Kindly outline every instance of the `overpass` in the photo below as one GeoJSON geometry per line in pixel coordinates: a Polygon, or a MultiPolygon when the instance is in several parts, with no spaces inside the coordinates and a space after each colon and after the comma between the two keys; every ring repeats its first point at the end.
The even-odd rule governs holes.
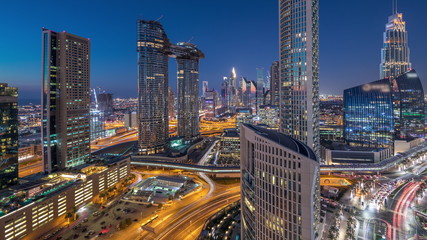
{"type": "MultiPolygon", "coordinates": [[[[361,164],[339,165],[320,165],[320,172],[378,172],[385,171],[391,168],[396,166],[404,160],[413,157],[419,153],[427,153],[427,142],[425,142],[405,152],[389,158],[378,163],[370,164],[361,164]]],[[[202,172],[211,174],[226,173],[240,173],[240,167],[222,167],[216,166],[198,165],[178,162],[166,161],[161,161],[142,159],[136,156],[131,158],[131,165],[157,167],[173,169],[178,169],[187,171],[198,172],[202,172]]]]}

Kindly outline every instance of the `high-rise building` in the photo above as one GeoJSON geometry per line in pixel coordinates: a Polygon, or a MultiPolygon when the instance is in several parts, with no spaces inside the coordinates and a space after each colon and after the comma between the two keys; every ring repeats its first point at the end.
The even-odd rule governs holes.
{"type": "Polygon", "coordinates": [[[169,114],[169,119],[174,119],[176,118],[175,107],[175,96],[173,91],[169,86],[168,93],[169,93],[168,102],[169,110],[168,108],[169,114]]]}
{"type": "Polygon", "coordinates": [[[208,81],[203,81],[202,92],[202,97],[205,97],[205,92],[208,91],[208,81]]]}
{"type": "Polygon", "coordinates": [[[257,73],[256,90],[256,112],[258,113],[260,106],[263,105],[264,89],[264,68],[258,68],[256,69],[257,73]]]}
{"type": "Polygon", "coordinates": [[[15,184],[18,182],[18,100],[18,88],[10,87],[5,83],[0,83],[0,134],[1,138],[0,145],[0,189],[3,189],[15,184]]]}
{"type": "Polygon", "coordinates": [[[381,52],[380,79],[389,78],[393,78],[406,72],[411,69],[410,56],[410,52],[408,44],[408,34],[406,30],[406,24],[403,20],[403,14],[397,12],[397,7],[394,7],[393,11],[393,15],[388,18],[388,22],[385,26],[385,31],[383,37],[384,42],[381,52]]]}
{"type": "Polygon", "coordinates": [[[281,129],[280,131],[303,142],[313,149],[316,154],[320,154],[319,119],[319,78],[318,69],[319,43],[318,39],[319,19],[319,15],[318,0],[279,0],[279,20],[280,24],[279,28],[280,44],[280,82],[281,88],[280,99],[280,115],[281,129]]]}
{"type": "Polygon", "coordinates": [[[240,136],[241,156],[241,238],[247,240],[287,239],[292,240],[300,239],[309,240],[320,239],[319,233],[320,221],[320,197],[319,174],[319,161],[314,152],[306,145],[295,139],[276,131],[245,124],[241,128],[240,136]]]}
{"type": "Polygon", "coordinates": [[[394,123],[392,90],[388,79],[383,79],[344,90],[344,132],[343,134],[345,142],[352,147],[360,147],[373,149],[378,151],[379,150],[393,147],[394,135],[394,123]]]}
{"type": "Polygon", "coordinates": [[[253,109],[251,108],[240,108],[236,109],[236,130],[239,131],[242,124],[246,123],[247,124],[253,124],[253,109]]]}
{"type": "Polygon", "coordinates": [[[394,125],[395,123],[395,135],[396,139],[425,138],[425,107],[423,86],[417,73],[414,69],[396,77],[392,80],[393,86],[393,98],[395,118],[394,125]]]}
{"type": "Polygon", "coordinates": [[[254,113],[256,110],[256,95],[257,91],[256,84],[255,82],[251,80],[247,80],[246,78],[242,78],[243,80],[243,84],[244,84],[242,88],[243,94],[243,106],[246,108],[251,108],[254,113]]]}
{"type": "Polygon", "coordinates": [[[110,116],[113,112],[113,94],[111,93],[99,93],[97,96],[98,106],[98,110],[102,112],[103,112],[104,116],[110,116]]]}
{"type": "Polygon", "coordinates": [[[168,137],[168,67],[168,57],[170,50],[170,42],[162,26],[159,22],[155,21],[138,20],[137,25],[137,41],[138,63],[138,102],[139,140],[138,142],[140,154],[149,154],[162,152],[166,145],[168,137]]]}
{"type": "Polygon", "coordinates": [[[280,96],[280,86],[279,67],[279,63],[278,61],[274,61],[271,66],[270,69],[270,91],[271,103],[268,104],[275,105],[279,106],[280,96]]]}
{"type": "Polygon", "coordinates": [[[42,29],[42,84],[43,88],[42,95],[42,135],[44,172],[50,172],[83,164],[90,159],[90,40],[86,38],[81,37],[65,32],[56,32],[46,29],[42,29]]]}
{"type": "Polygon", "coordinates": [[[203,100],[203,109],[205,112],[205,117],[206,119],[210,119],[215,118],[217,113],[216,109],[217,105],[217,92],[214,90],[209,90],[205,92],[205,96],[203,100]]]}
{"type": "Polygon", "coordinates": [[[180,42],[175,46],[171,46],[172,54],[176,57],[177,65],[177,86],[178,112],[177,116],[178,120],[178,136],[182,137],[187,141],[196,139],[200,136],[199,121],[199,60],[205,56],[194,44],[184,42],[180,42]]]}
{"type": "Polygon", "coordinates": [[[279,114],[279,109],[277,105],[261,105],[259,109],[258,117],[259,119],[259,123],[262,124],[266,125],[269,129],[273,129],[278,130],[279,126],[279,120],[278,122],[279,114]]]}

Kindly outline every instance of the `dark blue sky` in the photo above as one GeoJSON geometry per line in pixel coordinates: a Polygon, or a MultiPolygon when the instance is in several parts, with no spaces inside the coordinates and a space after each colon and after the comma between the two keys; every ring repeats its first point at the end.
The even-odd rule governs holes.
{"type": "MultiPolygon", "coordinates": [[[[161,21],[171,41],[175,42],[192,40],[207,55],[200,65],[200,81],[208,81],[211,87],[219,88],[222,76],[228,75],[232,67],[236,67],[238,75],[254,79],[256,75],[256,67],[264,67],[268,69],[272,61],[278,59],[278,27],[277,0],[220,0],[212,1],[190,0],[168,0],[110,1],[90,0],[60,1],[46,0],[41,1],[27,0],[23,1],[2,1],[0,12],[0,19],[2,30],[0,38],[0,82],[7,82],[20,88],[20,99],[39,99],[41,84],[41,28],[45,27],[57,31],[65,31],[91,39],[91,79],[92,87],[100,87],[121,97],[137,96],[136,65],[136,18],[156,19],[163,15],[161,21]]],[[[391,13],[391,0],[362,0],[354,1],[332,0],[320,0],[320,79],[321,93],[334,94],[342,94],[342,89],[379,78],[380,49],[382,45],[382,34],[387,18],[391,13]]],[[[427,33],[425,25],[427,21],[427,0],[406,0],[400,2],[399,11],[403,13],[407,23],[413,67],[418,71],[425,85],[427,85],[427,33]]],[[[171,75],[170,84],[175,89],[175,64],[171,59],[170,68],[171,75]]]]}

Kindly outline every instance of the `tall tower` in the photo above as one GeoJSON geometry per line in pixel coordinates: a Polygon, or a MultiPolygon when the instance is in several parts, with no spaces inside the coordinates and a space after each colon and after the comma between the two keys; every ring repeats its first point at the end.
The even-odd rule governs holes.
{"type": "Polygon", "coordinates": [[[280,80],[281,84],[280,103],[280,118],[281,126],[280,131],[303,142],[313,149],[315,153],[319,155],[320,151],[319,122],[319,86],[318,63],[319,48],[318,43],[319,16],[318,5],[318,0],[279,0],[279,15],[280,57],[280,80]]]}
{"type": "Polygon", "coordinates": [[[0,145],[0,189],[3,189],[15,184],[18,182],[18,101],[17,103],[18,95],[17,88],[10,87],[5,83],[0,83],[0,134],[1,138],[0,145]]]}
{"type": "Polygon", "coordinates": [[[278,61],[274,61],[271,66],[270,69],[270,85],[271,105],[279,105],[280,94],[280,82],[279,67],[279,63],[278,61]]]}
{"type": "Polygon", "coordinates": [[[410,56],[410,52],[408,44],[408,34],[406,30],[406,24],[403,20],[403,14],[397,12],[397,1],[393,7],[393,15],[388,18],[388,22],[385,27],[385,31],[383,36],[384,42],[381,52],[380,79],[389,78],[394,78],[410,70],[411,69],[410,56]]]}
{"type": "Polygon", "coordinates": [[[320,213],[319,161],[315,154],[309,147],[297,140],[276,131],[247,124],[243,124],[240,128],[241,184],[241,231],[242,239],[249,240],[292,239],[314,240],[319,239],[320,213]]]}
{"type": "Polygon", "coordinates": [[[259,108],[262,104],[263,106],[264,85],[264,68],[258,68],[256,69],[257,73],[256,92],[256,112],[258,115],[259,108]]]}
{"type": "Polygon", "coordinates": [[[81,37],[65,32],[56,32],[46,29],[42,29],[42,127],[43,160],[45,172],[51,172],[83,164],[90,159],[90,40],[86,38],[81,37]]]}
{"type": "Polygon", "coordinates": [[[167,142],[168,135],[168,57],[170,50],[170,44],[162,25],[156,21],[137,20],[137,42],[138,64],[138,104],[139,140],[138,144],[140,154],[144,155],[162,152],[167,142]]]}
{"type": "Polygon", "coordinates": [[[199,94],[199,59],[204,58],[204,54],[193,44],[184,42],[181,42],[171,47],[172,52],[172,56],[176,57],[177,65],[177,79],[178,107],[178,136],[183,137],[187,141],[194,140],[200,136],[199,125],[199,102],[198,98],[199,94]]]}

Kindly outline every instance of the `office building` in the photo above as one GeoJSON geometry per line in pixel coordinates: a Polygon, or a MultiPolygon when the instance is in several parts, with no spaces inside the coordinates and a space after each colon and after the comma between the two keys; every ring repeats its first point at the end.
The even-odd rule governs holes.
{"type": "Polygon", "coordinates": [[[239,108],[237,109],[236,110],[236,127],[237,131],[240,131],[240,128],[243,123],[249,124],[253,124],[253,109],[251,108],[239,108]]]}
{"type": "Polygon", "coordinates": [[[124,121],[124,127],[133,129],[137,129],[138,127],[137,117],[137,113],[136,112],[132,112],[130,113],[125,113],[123,117],[124,121]]]}
{"type": "Polygon", "coordinates": [[[18,179],[18,92],[17,88],[9,87],[7,83],[0,83],[0,134],[1,138],[0,145],[0,190],[11,186],[17,183],[18,179]]]}
{"type": "Polygon", "coordinates": [[[208,91],[209,87],[208,89],[208,81],[203,81],[202,90],[202,97],[205,97],[205,92],[208,91]]]}
{"type": "Polygon", "coordinates": [[[255,82],[247,79],[243,77],[242,80],[243,85],[242,87],[243,97],[242,101],[244,109],[245,108],[251,108],[254,113],[256,110],[256,95],[257,87],[255,82]]]}
{"type": "Polygon", "coordinates": [[[181,42],[176,45],[171,46],[172,56],[176,57],[177,65],[177,89],[178,111],[177,115],[178,123],[178,136],[183,137],[185,141],[192,141],[200,137],[199,120],[199,60],[205,56],[194,44],[183,42],[181,42]]]}
{"type": "Polygon", "coordinates": [[[258,120],[259,124],[262,124],[267,126],[267,128],[272,129],[278,130],[279,128],[279,107],[275,105],[261,105],[259,109],[258,120]]]}
{"type": "Polygon", "coordinates": [[[388,79],[379,80],[344,90],[344,139],[347,144],[352,147],[360,147],[373,149],[377,151],[386,148],[392,148],[394,139],[394,126],[393,103],[392,90],[388,79]]]}
{"type": "Polygon", "coordinates": [[[113,94],[109,93],[99,93],[98,95],[97,93],[98,109],[99,111],[103,112],[104,116],[108,117],[109,116],[113,113],[113,94]]]}
{"type": "Polygon", "coordinates": [[[46,29],[42,29],[42,135],[43,153],[44,171],[49,173],[55,171],[83,164],[89,160],[90,156],[90,40],[86,38],[81,37],[65,32],[56,32],[46,29]]]}
{"type": "Polygon", "coordinates": [[[299,239],[308,240],[320,239],[319,233],[320,223],[320,197],[319,174],[319,162],[315,153],[305,144],[295,139],[276,131],[245,124],[241,127],[240,137],[241,141],[241,238],[247,240],[259,240],[282,239],[295,240],[299,239]]]}
{"type": "Polygon", "coordinates": [[[318,37],[319,21],[319,15],[318,0],[279,0],[279,8],[280,64],[280,83],[281,87],[280,98],[280,112],[281,132],[299,140],[306,144],[313,149],[316,154],[320,154],[319,119],[319,73],[318,69],[319,45],[318,37]]]}
{"type": "Polygon", "coordinates": [[[423,87],[418,74],[415,70],[411,70],[399,76],[398,76],[392,80],[393,86],[393,96],[395,119],[394,123],[395,127],[394,128],[396,139],[402,139],[425,138],[425,107],[423,87]]]}
{"type": "Polygon", "coordinates": [[[411,69],[410,54],[408,43],[408,34],[406,30],[406,24],[403,20],[403,14],[397,12],[397,6],[393,11],[393,15],[388,18],[388,22],[385,27],[385,31],[383,35],[383,47],[381,51],[380,75],[380,79],[389,78],[393,78],[398,76],[406,72],[411,69]]]}
{"type": "Polygon", "coordinates": [[[218,104],[217,101],[217,97],[218,93],[214,90],[207,90],[205,93],[205,98],[204,96],[202,107],[205,112],[205,114],[204,118],[207,119],[212,119],[216,117],[217,113],[216,109],[218,104]]]}
{"type": "Polygon", "coordinates": [[[280,81],[279,72],[280,74],[279,67],[279,63],[278,61],[274,61],[271,66],[270,69],[270,92],[271,102],[266,104],[276,105],[278,106],[279,105],[280,97],[280,81]]]}
{"type": "Polygon", "coordinates": [[[174,119],[176,118],[175,107],[175,95],[172,89],[169,87],[168,91],[169,93],[168,102],[169,110],[168,108],[169,114],[169,119],[174,119]]]}
{"type": "Polygon", "coordinates": [[[139,152],[144,155],[157,153],[164,151],[168,138],[168,117],[169,113],[168,108],[168,56],[170,49],[170,45],[169,40],[162,26],[159,22],[155,21],[138,20],[137,25],[137,42],[138,64],[138,109],[139,133],[138,138],[139,152]]]}
{"type": "Polygon", "coordinates": [[[219,158],[217,162],[217,165],[224,166],[239,166],[240,164],[240,137],[238,131],[234,128],[227,128],[229,129],[225,129],[220,138],[220,145],[219,158]]]}
{"type": "Polygon", "coordinates": [[[257,115],[260,108],[261,105],[263,105],[264,89],[264,68],[258,68],[256,69],[257,73],[256,90],[256,111],[257,115]]]}

